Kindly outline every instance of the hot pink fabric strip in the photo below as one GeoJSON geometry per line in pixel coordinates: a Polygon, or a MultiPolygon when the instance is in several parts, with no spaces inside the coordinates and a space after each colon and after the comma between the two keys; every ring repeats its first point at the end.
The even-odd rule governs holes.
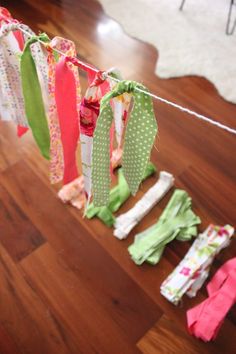
{"type": "Polygon", "coordinates": [[[226,262],[217,272],[209,283],[207,287],[209,298],[208,298],[200,304],[193,308],[187,311],[187,319],[188,329],[190,333],[206,342],[215,339],[223,323],[225,317],[230,309],[236,302],[236,258],[233,258],[226,262]]]}
{"type": "Polygon", "coordinates": [[[64,175],[63,179],[64,185],[72,181],[78,177],[78,173],[76,161],[76,151],[79,138],[79,122],[77,108],[76,87],[76,83],[74,75],[72,71],[67,64],[67,57],[62,57],[59,61],[56,66],[55,79],[55,97],[57,108],[58,116],[61,132],[61,138],[63,147],[64,165],[64,175]]]}

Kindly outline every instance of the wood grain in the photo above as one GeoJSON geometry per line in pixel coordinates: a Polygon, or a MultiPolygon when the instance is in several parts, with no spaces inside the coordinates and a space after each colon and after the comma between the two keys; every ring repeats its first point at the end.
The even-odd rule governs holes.
{"type": "MultiPolygon", "coordinates": [[[[16,138],[16,127],[12,124],[0,121],[0,285],[1,289],[0,306],[0,354],[81,354],[97,353],[101,354],[158,353],[174,354],[221,353],[233,354],[236,318],[236,308],[231,309],[215,343],[206,344],[193,338],[186,332],[186,310],[202,301],[207,295],[204,287],[193,300],[185,297],[181,307],[175,307],[160,295],[159,286],[188,250],[190,243],[173,242],[167,247],[159,264],[154,267],[146,265],[138,267],[129,258],[127,248],[133,241],[134,235],[149,226],[157,220],[171,196],[173,189],[135,228],[127,239],[121,242],[113,237],[112,229],[105,226],[97,219],[87,220],[75,209],[60,202],[56,195],[59,185],[50,186],[48,176],[48,162],[41,157],[30,132],[20,139],[16,138]]],[[[40,1],[24,0],[2,0],[1,5],[9,8],[13,15],[36,31],[45,31],[52,37],[56,35],[67,37],[75,42],[80,58],[102,69],[117,66],[122,72],[124,78],[140,81],[158,95],[236,128],[236,106],[223,100],[207,80],[197,77],[163,80],[153,75],[158,53],[152,46],[128,36],[119,25],[105,14],[100,4],[94,0],[44,0],[40,1]],[[101,25],[106,31],[100,31],[101,25]]],[[[175,175],[175,187],[186,189],[193,199],[193,210],[201,217],[202,223],[198,230],[203,230],[210,222],[236,224],[236,140],[234,136],[200,121],[194,120],[186,114],[155,100],[154,105],[160,132],[153,149],[152,160],[159,170],[166,170],[175,175]]],[[[130,197],[117,214],[128,210],[158,178],[158,173],[143,183],[136,197],[130,197]]],[[[211,270],[211,276],[223,262],[236,254],[236,239],[218,256],[211,270]]],[[[82,93],[86,88],[86,74],[80,71],[82,93]]]]}

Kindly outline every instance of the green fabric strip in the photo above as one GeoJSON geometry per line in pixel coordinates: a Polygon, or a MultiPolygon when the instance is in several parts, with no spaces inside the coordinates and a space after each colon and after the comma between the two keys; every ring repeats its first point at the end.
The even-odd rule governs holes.
{"type": "Polygon", "coordinates": [[[139,265],[145,261],[151,264],[155,264],[159,262],[165,248],[166,244],[175,239],[182,241],[189,241],[192,237],[197,235],[197,230],[196,225],[200,223],[201,221],[199,217],[195,215],[191,209],[191,199],[185,191],[181,190],[175,190],[174,194],[159,219],[157,223],[153,225],[142,233],[136,235],[134,242],[128,249],[129,252],[134,262],[139,265]]]}
{"type": "MultiPolygon", "coordinates": [[[[111,190],[109,194],[109,202],[107,206],[99,207],[95,207],[93,203],[89,205],[86,211],[86,217],[90,219],[96,216],[108,226],[113,226],[115,219],[113,213],[117,211],[124,203],[128,199],[131,194],[129,187],[124,176],[123,168],[119,168],[118,171],[118,184],[113,188],[111,190]]],[[[151,163],[149,163],[146,168],[143,178],[144,180],[155,172],[156,170],[155,166],[151,163]]]]}
{"type": "Polygon", "coordinates": [[[30,46],[32,44],[39,40],[45,42],[49,42],[49,37],[45,34],[41,34],[38,36],[34,36],[27,41],[25,45],[24,50],[21,56],[20,65],[22,85],[25,107],[25,111],[28,122],[31,129],[36,142],[42,154],[46,159],[50,159],[50,137],[48,125],[42,95],[41,89],[34,60],[31,53],[30,46]]]}
{"type": "Polygon", "coordinates": [[[124,141],[123,166],[124,175],[128,184],[131,194],[135,195],[141,182],[146,167],[149,161],[151,149],[153,145],[155,137],[157,133],[157,125],[154,113],[151,97],[136,90],[138,89],[147,90],[143,85],[133,81],[120,81],[112,91],[105,95],[101,101],[100,111],[94,135],[92,163],[92,178],[93,202],[95,206],[103,206],[109,204],[109,192],[111,180],[110,175],[110,153],[109,148],[110,144],[109,137],[110,129],[113,119],[113,114],[110,104],[110,100],[115,97],[119,96],[126,92],[133,94],[134,101],[134,105],[127,124],[124,141]]]}

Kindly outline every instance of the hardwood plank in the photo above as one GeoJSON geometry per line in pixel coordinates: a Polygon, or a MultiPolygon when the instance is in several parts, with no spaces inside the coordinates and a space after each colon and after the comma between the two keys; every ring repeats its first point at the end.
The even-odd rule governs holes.
{"type": "Polygon", "coordinates": [[[26,216],[3,187],[0,184],[0,241],[14,261],[16,262],[22,259],[29,254],[42,245],[45,241],[42,235],[26,216]]]}
{"type": "Polygon", "coordinates": [[[156,320],[162,313],[158,306],[153,303],[141,288],[120,268],[118,263],[93,239],[85,228],[81,224],[79,230],[77,221],[71,214],[67,212],[67,208],[52,194],[49,188],[45,186],[27,164],[21,161],[3,173],[0,177],[1,182],[25,213],[42,233],[56,251],[60,253],[65,259],[68,265],[76,271],[77,276],[83,279],[84,285],[90,288],[91,293],[95,293],[100,302],[117,322],[125,333],[130,328],[130,338],[135,342],[156,320]],[[97,272],[98,268],[102,276],[97,278],[97,272]],[[23,180],[27,188],[27,193],[22,184],[23,180]]]}
{"type": "Polygon", "coordinates": [[[233,327],[227,326],[227,323],[222,329],[216,341],[214,342],[205,343],[189,335],[186,331],[182,331],[176,323],[171,320],[165,315],[163,315],[153,328],[149,330],[141,340],[137,344],[138,348],[142,351],[143,354],[180,354],[184,353],[193,354],[222,354],[222,347],[227,353],[232,354],[235,352],[235,348],[231,340],[224,344],[224,336],[234,335],[233,327]]]}
{"type": "Polygon", "coordinates": [[[0,171],[4,171],[7,167],[12,165],[18,161],[24,154],[24,149],[29,150],[31,146],[35,144],[32,138],[30,131],[20,138],[17,137],[16,131],[16,127],[13,123],[0,120],[0,152],[1,150],[0,159],[0,171]]]}
{"type": "MultiPolygon", "coordinates": [[[[24,354],[44,354],[59,353],[63,354],[76,353],[80,353],[79,348],[74,346],[73,338],[67,338],[64,334],[64,325],[60,323],[47,306],[42,301],[37,294],[34,288],[29,285],[19,271],[2,246],[0,244],[0,285],[1,289],[0,308],[0,324],[14,340],[15,343],[24,354]]],[[[7,348],[7,336],[5,336],[6,346],[7,348]]]]}
{"type": "MultiPolygon", "coordinates": [[[[130,327],[126,325],[126,331],[122,333],[121,328],[119,328],[120,321],[117,321],[117,316],[110,316],[108,309],[103,309],[101,298],[97,296],[96,289],[92,292],[87,287],[82,278],[75,274],[63,260],[62,256],[55,252],[49,244],[47,244],[23,260],[21,265],[27,280],[46,302],[59,319],[60,323],[64,324],[72,335],[77,343],[77,347],[84,353],[125,353],[134,353],[138,352],[132,344],[132,327],[134,325],[131,320],[130,327]]],[[[126,317],[130,308],[120,307],[119,299],[111,299],[115,310],[121,318],[126,317]]],[[[110,289],[103,289],[105,298],[110,289]]],[[[98,278],[102,275],[99,270],[98,278]]]]}
{"type": "Polygon", "coordinates": [[[0,353],[3,354],[18,354],[22,353],[16,345],[14,341],[9,335],[4,327],[0,324],[0,353]]]}

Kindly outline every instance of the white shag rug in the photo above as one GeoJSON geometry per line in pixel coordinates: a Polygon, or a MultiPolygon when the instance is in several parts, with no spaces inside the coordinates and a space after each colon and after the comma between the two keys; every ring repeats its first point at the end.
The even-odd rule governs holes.
{"type": "MultiPolygon", "coordinates": [[[[195,75],[205,77],[214,84],[221,96],[231,102],[236,103],[236,32],[232,35],[225,35],[226,22],[229,8],[230,0],[186,0],[183,12],[178,10],[181,0],[99,0],[107,14],[114,19],[119,22],[127,33],[132,36],[154,45],[157,49],[159,53],[159,57],[156,67],[156,73],[159,77],[164,78],[179,77],[189,75],[195,75]]],[[[233,21],[236,17],[236,6],[234,6],[232,16],[233,21]]]]}

